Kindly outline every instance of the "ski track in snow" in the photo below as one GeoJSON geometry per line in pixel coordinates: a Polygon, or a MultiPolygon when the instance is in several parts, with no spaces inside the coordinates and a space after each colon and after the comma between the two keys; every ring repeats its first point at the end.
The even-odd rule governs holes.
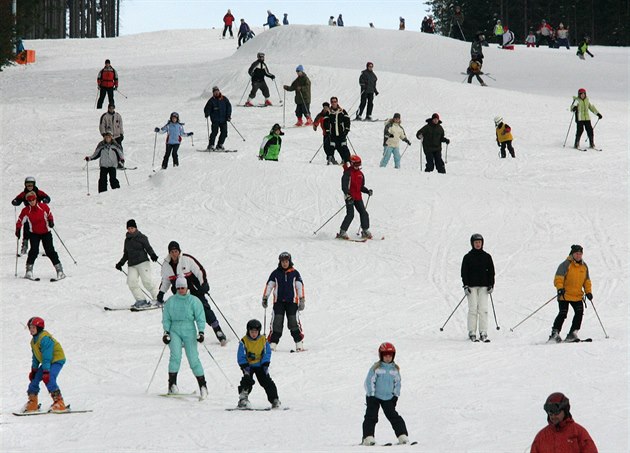
{"type": "MultiPolygon", "coordinates": [[[[363,381],[382,341],[394,342],[403,380],[398,408],[421,452],[525,452],[546,420],[541,406],[549,393],[562,390],[570,397],[574,419],[588,429],[602,452],[628,452],[628,136],[627,48],[592,48],[598,58],[584,63],[571,52],[547,49],[486,50],[485,68],[498,80],[488,88],[460,83],[470,44],[414,32],[294,25],[263,32],[234,52],[235,40],[217,40],[216,31],[186,30],[150,33],[105,40],[46,40],[25,42],[37,52],[37,64],[6,69],[0,79],[2,126],[2,250],[2,338],[0,439],[2,450],[97,451],[246,451],[252,444],[243,437],[243,426],[254,425],[266,433],[254,442],[260,451],[355,451],[358,447],[364,410],[363,381]],[[306,285],[306,310],[300,313],[308,353],[290,354],[295,345],[286,327],[269,369],[288,412],[225,412],[236,404],[240,372],[235,360],[238,340],[215,309],[229,342],[223,349],[209,332],[205,343],[230,380],[229,384],[203,348],[198,348],[211,394],[202,402],[157,397],[166,390],[168,350],[146,394],[146,390],[162,350],[161,312],[106,312],[102,306],[123,307],[133,303],[124,275],[113,267],[122,255],[126,219],[134,218],[162,261],[170,239],[201,261],[208,273],[212,296],[240,337],[248,319],[265,317],[260,304],[263,286],[281,251],[290,251],[306,285]],[[367,61],[374,61],[380,95],[375,98],[374,117],[385,119],[398,112],[411,143],[399,170],[381,168],[383,122],[353,122],[349,139],[362,160],[367,186],[375,190],[368,207],[374,240],[359,244],[335,240],[345,209],[316,234],[312,233],[344,204],[340,187],[341,167],[326,166],[323,150],[308,164],[322,141],[321,129],[295,128],[293,93],[286,93],[285,108],[235,108],[250,80],[245,70],[262,50],[278,84],[268,83],[273,104],[285,98],[281,87],[295,79],[295,66],[302,63],[312,82],[312,114],[333,94],[354,119],[359,97],[358,76],[367,61]],[[46,280],[55,273],[47,257],[39,257],[34,268],[38,283],[14,278],[15,255],[14,220],[8,202],[20,191],[24,177],[32,174],[51,197],[56,228],[78,263],[74,265],[56,236],[54,241],[68,278],[53,285],[46,280]],[[94,413],[63,417],[12,417],[24,403],[30,354],[25,320],[41,315],[69,358],[58,380],[65,399],[78,409],[94,409],[94,413]],[[583,244],[593,283],[594,303],[610,337],[606,339],[589,302],[580,335],[593,338],[593,343],[544,345],[558,308],[554,300],[511,333],[510,329],[554,295],[553,274],[573,243],[583,244]],[[139,170],[118,175],[122,190],[97,194],[98,162],[89,162],[90,198],[87,194],[84,155],[91,155],[99,139],[94,80],[104,58],[110,58],[122,83],[115,103],[124,120],[126,161],[139,170]],[[463,296],[459,266],[473,233],[482,233],[498,274],[493,298],[500,329],[496,331],[492,312],[488,313],[490,344],[468,342],[466,334],[467,305],[465,300],[442,331],[438,330],[463,296]],[[604,117],[594,132],[602,153],[582,153],[563,146],[571,98],[582,85],[604,117]],[[230,126],[227,147],[239,150],[231,154],[198,153],[207,146],[207,125],[201,111],[216,84],[233,104],[233,122],[246,141],[230,126]],[[414,134],[434,112],[439,112],[450,141],[446,175],[420,172],[420,145],[414,134]],[[153,173],[164,155],[165,135],[154,136],[153,127],[162,126],[174,110],[195,137],[182,140],[179,167],[153,173]],[[286,129],[279,163],[257,161],[258,146],[273,124],[284,122],[286,129]],[[513,129],[516,158],[499,159],[492,122],[499,113],[513,129]],[[45,440],[31,434],[41,428],[56,435],[45,440]],[[338,56],[329,52],[343,43],[338,56]]],[[[184,357],[178,381],[181,392],[198,388],[184,357]]],[[[375,431],[379,444],[396,440],[383,415],[375,431]]],[[[267,406],[264,391],[256,384],[250,398],[256,406],[267,406]]],[[[41,406],[51,405],[42,385],[41,406]]],[[[357,234],[357,213],[348,234],[357,234]]],[[[18,275],[23,275],[25,258],[19,258],[18,275]]],[[[151,264],[156,279],[160,266],[151,264]]],[[[566,335],[572,311],[562,333],[566,335]]]]}

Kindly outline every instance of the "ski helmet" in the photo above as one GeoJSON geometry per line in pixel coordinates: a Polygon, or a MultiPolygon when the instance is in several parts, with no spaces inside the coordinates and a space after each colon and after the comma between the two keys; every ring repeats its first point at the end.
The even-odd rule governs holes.
{"type": "Polygon", "coordinates": [[[483,235],[476,233],[472,235],[470,239],[471,246],[473,245],[474,241],[480,240],[482,242],[482,246],[483,248],[484,240],[483,235]]]}
{"type": "Polygon", "coordinates": [[[494,119],[495,125],[497,126],[503,122],[503,117],[500,116],[496,116],[494,119]]]}
{"type": "Polygon", "coordinates": [[[548,396],[544,405],[544,409],[546,413],[555,415],[559,413],[559,412],[564,410],[565,416],[570,416],[570,401],[564,394],[559,392],[555,392],[548,396]]]}
{"type": "Polygon", "coordinates": [[[257,58],[263,58],[265,57],[265,53],[261,52],[258,52],[257,54],[257,58]]]}
{"type": "Polygon", "coordinates": [[[389,353],[392,354],[392,361],[395,357],[396,351],[395,347],[392,343],[388,342],[385,342],[380,345],[378,350],[379,354],[379,359],[382,360],[385,353],[389,353]]]}
{"type": "Polygon", "coordinates": [[[32,183],[34,185],[36,184],[36,180],[35,177],[31,176],[29,176],[25,178],[24,182],[25,186],[27,183],[32,183]]]}
{"type": "Polygon", "coordinates": [[[357,167],[361,166],[362,162],[361,157],[355,154],[350,157],[350,161],[353,166],[357,167]]]}
{"type": "Polygon", "coordinates": [[[586,90],[584,88],[580,88],[578,91],[578,95],[583,94],[581,93],[586,94],[586,90]]]}
{"type": "Polygon", "coordinates": [[[36,327],[38,332],[40,332],[44,329],[45,325],[45,323],[43,319],[39,317],[33,317],[29,319],[27,323],[27,327],[35,326],[36,327]]]}
{"type": "Polygon", "coordinates": [[[279,257],[279,261],[286,259],[290,261],[292,260],[291,254],[290,253],[285,251],[285,252],[280,253],[279,257]]]}
{"type": "Polygon", "coordinates": [[[248,321],[247,324],[246,329],[247,327],[247,332],[254,329],[259,331],[259,333],[262,329],[262,325],[261,322],[256,319],[252,319],[248,321]]]}
{"type": "Polygon", "coordinates": [[[178,121],[179,119],[179,114],[177,112],[173,112],[171,113],[169,118],[176,117],[178,121]]]}

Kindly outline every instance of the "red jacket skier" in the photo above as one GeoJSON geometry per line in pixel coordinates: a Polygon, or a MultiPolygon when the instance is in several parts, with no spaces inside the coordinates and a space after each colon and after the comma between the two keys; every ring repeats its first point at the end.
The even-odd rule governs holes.
{"type": "Polygon", "coordinates": [[[362,192],[367,194],[372,197],[373,191],[365,187],[365,178],[361,168],[362,160],[357,154],[350,157],[350,165],[344,167],[341,186],[345,197],[346,209],[346,216],[341,224],[340,231],[336,237],[340,239],[349,239],[347,232],[348,228],[353,220],[355,208],[359,212],[362,230],[361,234],[363,239],[371,239],[372,235],[369,230],[369,217],[362,199],[362,192]]]}

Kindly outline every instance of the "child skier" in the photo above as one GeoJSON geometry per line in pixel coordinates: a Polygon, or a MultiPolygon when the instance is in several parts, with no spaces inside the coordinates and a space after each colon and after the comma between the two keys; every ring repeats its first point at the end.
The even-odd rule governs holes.
{"type": "MultiPolygon", "coordinates": [[[[24,190],[17,195],[12,201],[12,205],[16,207],[22,204],[25,206],[30,206],[25,197],[29,192],[33,192],[37,195],[37,202],[46,204],[50,203],[50,196],[36,186],[36,179],[32,176],[27,176],[24,181],[24,190]]],[[[22,244],[21,247],[20,255],[25,255],[28,250],[28,243],[30,236],[30,229],[28,223],[24,223],[22,244]]]]}
{"type": "Polygon", "coordinates": [[[155,133],[167,133],[166,144],[166,151],[162,163],[162,169],[166,169],[168,166],[169,158],[172,152],[173,160],[173,166],[177,168],[179,164],[178,155],[178,151],[182,138],[185,137],[193,136],[193,132],[185,133],[183,125],[185,124],[179,122],[179,114],[176,112],[172,112],[169,120],[162,128],[156,127],[154,130],[155,133]]]}
{"type": "Polygon", "coordinates": [[[590,41],[590,37],[586,36],[585,35],[583,39],[578,45],[578,49],[576,54],[580,59],[584,60],[585,58],[584,54],[587,53],[592,59],[594,56],[588,49],[588,48],[590,41]]]}
{"type": "Polygon", "coordinates": [[[284,134],[281,130],[280,125],[276,123],[273,126],[269,134],[270,135],[265,136],[261,144],[259,152],[259,160],[278,161],[279,154],[281,150],[282,142],[282,138],[281,138],[284,134]]]}
{"type": "Polygon", "coordinates": [[[392,343],[386,342],[379,345],[379,361],[373,364],[368,373],[364,385],[366,393],[366,411],[363,423],[363,436],[362,445],[369,446],[375,445],[374,433],[378,418],[379,408],[382,408],[385,415],[390,422],[398,439],[398,444],[409,444],[408,434],[404,420],[395,410],[401,387],[401,379],[399,366],[394,361],[396,350],[392,343]]]}
{"type": "Polygon", "coordinates": [[[45,324],[43,319],[39,317],[31,317],[27,323],[30,333],[33,337],[30,343],[32,351],[32,366],[29,375],[30,383],[28,387],[28,401],[24,407],[22,412],[34,412],[39,410],[38,394],[40,390],[40,382],[43,381],[51,396],[53,403],[49,410],[51,412],[65,412],[67,409],[57,383],[57,379],[60,372],[66,361],[65,355],[60,343],[56,340],[45,330],[45,324]]]}
{"type": "Polygon", "coordinates": [[[531,47],[535,47],[537,39],[535,34],[532,28],[530,28],[529,31],[529,33],[525,40],[527,49],[528,48],[531,47]]]}
{"type": "Polygon", "coordinates": [[[470,85],[472,82],[472,78],[475,77],[482,87],[487,85],[479,75],[484,73],[481,71],[482,67],[482,61],[479,59],[473,59],[469,62],[469,66],[467,69],[468,78],[467,80],[470,85]]]}
{"type": "Polygon", "coordinates": [[[295,342],[297,351],[304,351],[303,340],[304,336],[298,316],[298,311],[303,311],[305,307],[304,285],[300,273],[294,268],[291,255],[287,252],[282,252],[279,256],[278,266],[269,277],[262,298],[262,305],[265,310],[268,306],[268,299],[273,291],[274,296],[272,322],[269,339],[271,351],[275,351],[278,343],[282,335],[284,318],[286,313],[288,327],[295,342]]]}
{"type": "Polygon", "coordinates": [[[506,147],[507,147],[512,158],[515,158],[515,152],[512,146],[513,137],[511,133],[511,129],[509,125],[505,124],[502,117],[498,116],[494,118],[496,130],[496,138],[497,144],[500,148],[500,157],[505,159],[506,155],[506,147]]]}
{"type": "Polygon", "coordinates": [[[362,199],[362,193],[366,193],[370,198],[373,194],[373,190],[365,188],[365,178],[361,168],[362,160],[357,154],[350,157],[350,165],[344,166],[344,172],[341,181],[341,187],[345,197],[346,211],[346,215],[341,225],[340,230],[336,237],[339,239],[349,239],[347,231],[354,217],[354,208],[358,211],[360,216],[361,230],[361,236],[365,239],[372,239],[372,235],[369,229],[369,216],[362,199]]]}
{"type": "Polygon", "coordinates": [[[400,113],[395,113],[392,119],[386,121],[384,129],[383,149],[383,156],[380,163],[380,167],[386,167],[392,154],[394,158],[394,164],[396,169],[400,169],[400,141],[403,141],[409,145],[411,145],[410,141],[406,136],[405,132],[401,124],[401,117],[400,113]]]}
{"type": "Polygon", "coordinates": [[[267,395],[268,401],[272,404],[272,408],[279,408],[281,403],[278,397],[276,386],[269,374],[269,368],[272,352],[269,344],[265,336],[260,334],[262,325],[259,320],[253,319],[246,324],[247,334],[240,341],[237,354],[237,361],[243,373],[238,389],[239,393],[239,399],[237,407],[241,409],[251,409],[251,405],[248,399],[250,393],[255,382],[253,376],[255,375],[259,383],[264,389],[267,395]]]}

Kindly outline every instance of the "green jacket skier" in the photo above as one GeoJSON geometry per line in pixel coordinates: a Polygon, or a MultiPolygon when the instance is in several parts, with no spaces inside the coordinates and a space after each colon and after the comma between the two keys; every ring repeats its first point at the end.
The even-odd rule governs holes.
{"type": "Polygon", "coordinates": [[[281,150],[282,141],[281,136],[284,135],[279,124],[275,123],[272,128],[269,135],[265,136],[261,144],[259,152],[259,160],[264,160],[277,161],[281,150]]]}

